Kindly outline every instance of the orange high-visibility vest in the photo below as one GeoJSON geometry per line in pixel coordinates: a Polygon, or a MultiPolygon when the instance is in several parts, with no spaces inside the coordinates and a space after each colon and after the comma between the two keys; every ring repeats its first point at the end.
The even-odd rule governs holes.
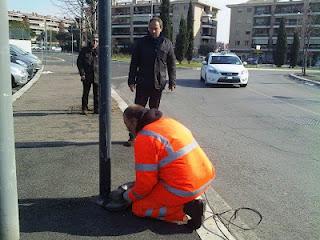
{"type": "Polygon", "coordinates": [[[134,145],[135,155],[135,159],[136,181],[134,187],[124,196],[134,202],[144,198],[150,194],[157,184],[161,184],[164,188],[174,196],[187,200],[192,200],[204,192],[208,187],[215,176],[215,170],[211,162],[195,140],[190,131],[184,126],[178,122],[170,118],[163,117],[147,125],[137,134],[134,145]]]}

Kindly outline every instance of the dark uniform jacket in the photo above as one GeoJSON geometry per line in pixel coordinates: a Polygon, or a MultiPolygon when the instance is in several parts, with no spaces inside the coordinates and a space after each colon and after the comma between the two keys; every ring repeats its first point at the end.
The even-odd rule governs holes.
{"type": "Polygon", "coordinates": [[[159,38],[155,39],[148,35],[138,40],[135,45],[133,51],[131,61],[128,81],[128,85],[135,84],[143,89],[147,90],[151,89],[162,90],[165,88],[166,82],[166,72],[168,72],[169,82],[169,86],[175,86],[176,76],[176,60],[174,52],[173,46],[170,40],[164,37],[160,36],[159,38]]]}
{"type": "Polygon", "coordinates": [[[98,69],[98,49],[91,49],[93,48],[89,46],[87,47],[83,47],[81,50],[77,59],[77,65],[80,75],[81,76],[85,76],[85,81],[97,83],[99,82],[98,76],[99,72],[98,69]]]}

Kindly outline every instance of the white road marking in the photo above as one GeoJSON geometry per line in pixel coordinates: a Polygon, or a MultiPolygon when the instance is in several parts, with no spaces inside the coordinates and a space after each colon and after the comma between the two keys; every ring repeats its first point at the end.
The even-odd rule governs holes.
{"type": "Polygon", "coordinates": [[[26,84],[18,91],[12,95],[12,102],[14,102],[19,98],[36,82],[37,82],[43,71],[44,67],[43,65],[42,68],[39,70],[38,71],[34,77],[33,77],[31,81],[30,81],[26,84]]]}
{"type": "Polygon", "coordinates": [[[112,79],[125,79],[129,77],[127,75],[125,76],[112,77],[112,79]]]}

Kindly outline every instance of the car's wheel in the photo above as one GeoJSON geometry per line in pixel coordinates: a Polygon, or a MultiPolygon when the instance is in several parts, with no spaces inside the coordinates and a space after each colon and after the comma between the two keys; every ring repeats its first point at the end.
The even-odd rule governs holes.
{"type": "Polygon", "coordinates": [[[205,77],[204,82],[207,87],[208,85],[207,78],[206,74],[205,77]]]}
{"type": "Polygon", "coordinates": [[[202,81],[203,83],[204,79],[200,73],[200,81],[202,81]]]}
{"type": "Polygon", "coordinates": [[[12,88],[18,87],[17,86],[17,85],[13,76],[11,74],[11,78],[12,88]]]}
{"type": "Polygon", "coordinates": [[[246,84],[240,84],[240,87],[246,87],[248,85],[246,84]]]}

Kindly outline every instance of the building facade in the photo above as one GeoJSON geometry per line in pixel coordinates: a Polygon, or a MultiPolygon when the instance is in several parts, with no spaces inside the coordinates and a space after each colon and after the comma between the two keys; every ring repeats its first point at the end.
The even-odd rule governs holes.
{"type": "Polygon", "coordinates": [[[69,19],[63,18],[63,19],[52,16],[38,15],[40,14],[34,13],[23,13],[19,11],[8,11],[9,22],[10,21],[27,22],[29,25],[31,31],[35,33],[35,36],[30,40],[35,41],[38,36],[40,36],[41,33],[45,31],[45,29],[48,31],[52,31],[57,32],[62,29],[65,29],[66,32],[68,28],[73,22],[74,21],[69,19]]]}
{"type": "MultiPolygon", "coordinates": [[[[135,40],[142,37],[147,34],[149,20],[154,16],[160,16],[160,0],[140,1],[132,0],[134,1],[112,1],[112,38],[114,46],[121,48],[129,47],[135,40]]],[[[196,53],[200,45],[206,44],[214,46],[216,42],[217,26],[216,16],[218,9],[212,5],[212,1],[200,0],[193,0],[192,3],[194,15],[194,22],[193,26],[194,30],[194,49],[196,53]]],[[[187,19],[187,15],[189,7],[189,0],[179,1],[170,1],[170,12],[173,28],[173,42],[175,43],[176,36],[179,31],[179,26],[181,17],[187,19]]]]}
{"type": "Polygon", "coordinates": [[[254,56],[260,54],[262,62],[271,63],[273,60],[273,50],[276,44],[279,25],[282,18],[285,20],[285,27],[287,35],[287,42],[289,47],[293,41],[293,35],[295,31],[300,32],[300,52],[303,48],[303,40],[301,37],[306,28],[312,28],[309,50],[310,55],[320,55],[320,0],[250,0],[243,4],[227,5],[231,10],[230,32],[229,45],[230,50],[237,53],[241,57],[245,58],[249,56],[254,56]]]}

